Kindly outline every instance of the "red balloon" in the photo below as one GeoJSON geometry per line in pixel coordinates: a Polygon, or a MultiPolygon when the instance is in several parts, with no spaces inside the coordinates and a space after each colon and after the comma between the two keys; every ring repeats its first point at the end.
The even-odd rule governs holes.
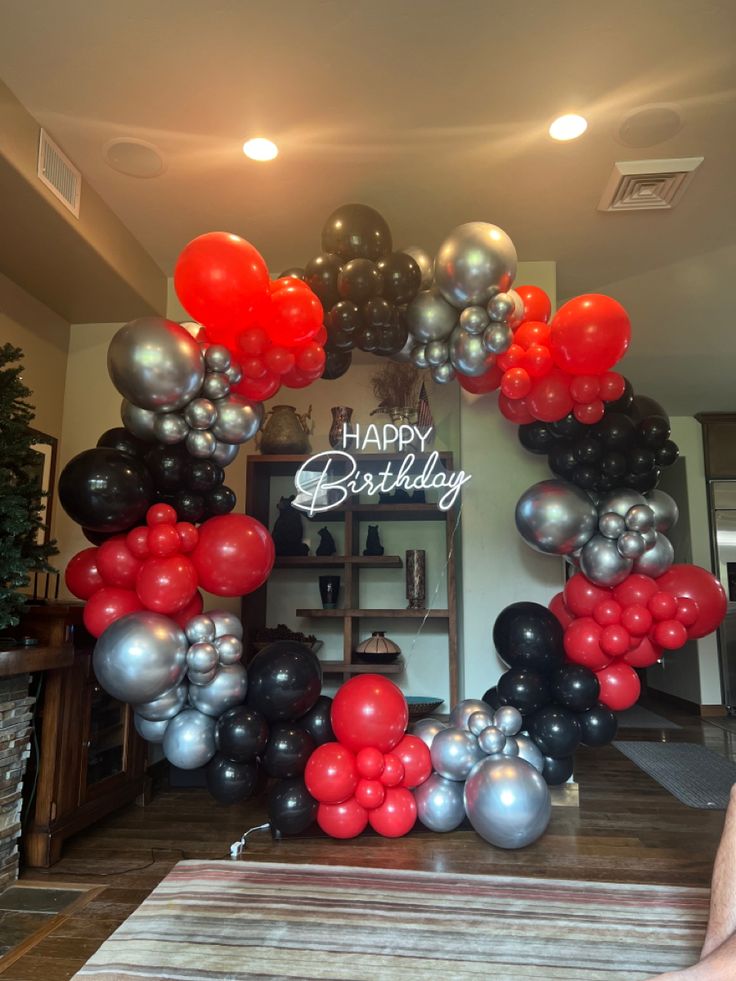
{"type": "Polygon", "coordinates": [[[549,297],[544,290],[536,286],[530,285],[523,285],[514,287],[515,292],[521,297],[524,305],[524,320],[541,321],[548,321],[551,311],[551,302],[549,297]]]}
{"type": "Polygon", "coordinates": [[[224,232],[212,232],[199,236],[187,244],[179,256],[174,271],[174,285],[181,303],[193,318],[206,325],[209,338],[217,343],[229,339],[233,332],[254,321],[254,317],[261,309],[264,301],[270,294],[270,282],[266,263],[254,246],[238,236],[224,232]]]}
{"type": "Polygon", "coordinates": [[[607,666],[611,661],[611,657],[603,651],[600,644],[602,629],[591,617],[583,617],[573,621],[564,632],[564,648],[569,660],[587,667],[593,671],[597,671],[607,666]]]}
{"type": "Polygon", "coordinates": [[[496,362],[499,368],[504,372],[521,365],[525,355],[524,349],[518,343],[512,343],[507,350],[497,357],[496,362]]]}
{"type": "Polygon", "coordinates": [[[394,749],[393,754],[399,758],[404,768],[404,778],[402,786],[411,790],[423,783],[431,775],[432,767],[430,751],[425,743],[416,736],[407,733],[394,749]]]}
{"type": "Polygon", "coordinates": [[[136,591],[142,603],[147,609],[166,615],[175,613],[187,606],[192,600],[197,589],[197,572],[191,559],[183,555],[175,555],[162,558],[150,558],[144,561],[138,573],[136,583],[136,591]]]}
{"type": "Polygon", "coordinates": [[[291,370],[295,364],[295,356],[293,352],[284,347],[276,346],[266,351],[263,357],[263,361],[268,371],[275,375],[281,375],[291,370]]]}
{"type": "Polygon", "coordinates": [[[310,757],[305,768],[304,781],[309,792],[317,801],[334,804],[344,801],[354,793],[359,779],[355,755],[337,742],[330,742],[317,747],[310,757]]]}
{"type": "Polygon", "coordinates": [[[300,284],[299,286],[289,285],[279,290],[271,296],[271,307],[265,328],[273,344],[289,347],[311,340],[319,329],[323,321],[323,311],[320,301],[312,291],[300,284]]]}
{"type": "Polygon", "coordinates": [[[625,379],[617,372],[608,371],[602,374],[599,379],[600,385],[600,398],[606,401],[614,401],[620,398],[624,394],[625,388],[625,379]]]}
{"type": "Polygon", "coordinates": [[[137,559],[146,559],[150,554],[148,546],[148,526],[141,526],[132,529],[126,536],[126,543],[130,551],[137,559]]]}
{"type": "Polygon", "coordinates": [[[695,639],[702,637],[716,629],[725,617],[727,605],[727,600],[725,592],[719,581],[711,573],[700,567],[688,564],[675,564],[657,580],[657,587],[670,593],[678,598],[683,597],[694,601],[698,608],[698,618],[688,629],[688,638],[695,639]]]}
{"type": "Polygon", "coordinates": [[[274,564],[275,554],[273,539],[266,528],[254,518],[240,514],[228,514],[210,518],[199,527],[199,540],[191,555],[202,588],[219,596],[241,596],[249,593],[261,586],[267,579],[274,564]]]}
{"type": "Polygon", "coordinates": [[[399,758],[393,753],[387,753],[384,757],[384,769],[379,779],[382,784],[387,787],[393,787],[402,784],[405,774],[403,764],[399,758]]]}
{"type": "Polygon", "coordinates": [[[636,637],[641,637],[647,634],[652,626],[653,618],[647,607],[641,604],[633,604],[625,609],[621,616],[621,623],[628,631],[632,635],[636,637]]]}
{"type": "Polygon", "coordinates": [[[382,774],[384,767],[384,754],[379,750],[374,747],[365,747],[358,752],[356,758],[356,763],[359,775],[363,778],[370,780],[377,779],[382,774]]]}
{"type": "Polygon", "coordinates": [[[408,789],[401,787],[387,788],[384,801],[381,806],[368,812],[368,820],[372,828],[379,834],[386,837],[399,837],[408,833],[416,823],[417,813],[416,802],[414,796],[408,789]]]}
{"type": "Polygon", "coordinates": [[[70,592],[79,599],[87,600],[95,593],[104,587],[105,583],[99,571],[97,564],[97,556],[99,549],[95,547],[88,547],[75,554],[67,565],[65,571],[65,583],[70,592]]]}
{"type": "Polygon", "coordinates": [[[650,598],[662,588],[655,580],[645,575],[632,573],[625,580],[614,588],[613,593],[615,599],[625,607],[633,605],[639,605],[646,606],[650,598]]]}
{"type": "Polygon", "coordinates": [[[385,799],[386,789],[380,780],[370,779],[361,779],[358,783],[355,792],[355,800],[363,807],[367,810],[371,810],[381,805],[385,799]]]}
{"type": "Polygon", "coordinates": [[[611,657],[619,657],[627,653],[630,647],[630,636],[627,630],[621,624],[611,624],[602,628],[600,639],[600,646],[604,653],[611,657]]]}
{"type": "Polygon", "coordinates": [[[499,409],[504,417],[511,421],[520,425],[529,423],[535,421],[535,417],[531,413],[527,403],[527,399],[508,399],[503,393],[499,393],[498,404],[499,409]]]}
{"type": "Polygon", "coordinates": [[[163,524],[150,528],[148,535],[148,545],[151,555],[162,558],[177,554],[180,550],[181,546],[181,541],[176,526],[171,524],[163,524]]]}
{"type": "Polygon", "coordinates": [[[605,413],[605,407],[602,400],[598,399],[586,404],[579,403],[574,406],[573,413],[577,421],[584,425],[593,425],[601,420],[605,413]]]}
{"type": "Polygon", "coordinates": [[[245,358],[241,361],[241,366],[244,378],[255,381],[264,378],[268,372],[264,357],[252,356],[245,358]]]}
{"type": "Polygon", "coordinates": [[[542,378],[536,380],[527,399],[528,408],[533,417],[539,421],[552,422],[562,419],[573,410],[574,402],[570,393],[570,377],[563,372],[554,368],[549,374],[542,378]]]}
{"type": "Polygon", "coordinates": [[[552,599],[548,605],[548,609],[554,614],[564,629],[575,619],[574,615],[569,611],[564,601],[564,597],[562,592],[558,592],[552,599]]]}
{"type": "Polygon", "coordinates": [[[686,597],[679,597],[677,600],[677,609],[675,617],[682,624],[689,628],[695,624],[699,615],[699,608],[696,602],[686,597]]]}
{"type": "Polygon", "coordinates": [[[307,374],[321,373],[324,369],[326,361],[326,356],[324,350],[320,345],[313,341],[305,345],[298,350],[296,354],[296,365],[299,370],[307,374]]]}
{"type": "Polygon", "coordinates": [[[659,621],[670,620],[674,618],[677,611],[677,599],[670,593],[663,590],[659,590],[651,596],[648,602],[647,607],[655,620],[659,621]]]}
{"type": "Polygon", "coordinates": [[[318,344],[323,347],[324,347],[328,339],[328,334],[325,326],[322,324],[319,329],[314,336],[313,340],[318,344]]]}
{"type": "Polygon", "coordinates": [[[151,506],[146,513],[146,524],[150,527],[163,524],[175,524],[177,520],[176,510],[170,505],[164,503],[160,503],[151,506]]]}
{"type": "Polygon", "coordinates": [[[311,288],[303,281],[295,277],[285,276],[272,281],[271,280],[270,289],[272,294],[285,287],[300,288],[308,290],[311,288]]]}
{"type": "Polygon", "coordinates": [[[531,391],[532,381],[527,371],[521,367],[514,367],[504,372],[501,384],[501,391],[508,399],[520,399],[525,397],[531,391]]]}
{"type": "Polygon", "coordinates": [[[188,621],[202,612],[204,604],[202,593],[197,590],[191,601],[183,609],[172,615],[172,618],[183,630],[188,621]]]}
{"type": "Polygon", "coordinates": [[[368,822],[368,811],[358,803],[354,796],[338,804],[320,804],[317,813],[317,822],[320,828],[329,836],[340,839],[347,839],[355,837],[364,830],[368,822]]]}
{"type": "Polygon", "coordinates": [[[625,309],[616,301],[609,297],[598,294],[584,294],[565,303],[556,313],[551,323],[550,347],[554,361],[561,368],[575,375],[601,374],[609,369],[626,353],[631,337],[631,326],[625,309]]]}
{"type": "Polygon", "coordinates": [[[527,372],[532,379],[536,379],[541,378],[549,374],[553,367],[552,359],[548,347],[538,344],[532,344],[527,349],[521,365],[527,372]]]}
{"type": "Polygon", "coordinates": [[[641,688],[639,677],[633,667],[621,661],[617,661],[596,673],[600,686],[599,701],[614,711],[622,711],[634,705],[640,696],[641,688]]]}
{"type": "Polygon", "coordinates": [[[131,552],[124,536],[117,536],[104,542],[99,548],[97,556],[97,567],[106,585],[129,589],[134,589],[137,575],[142,562],[131,552]]]}
{"type": "Polygon", "coordinates": [[[387,754],[403,737],[408,721],[408,707],[403,694],[398,687],[385,677],[370,673],[354,677],[339,688],[334,698],[331,713],[332,728],[338,741],[355,752],[367,746],[374,747],[387,754]]]}
{"type": "Polygon", "coordinates": [[[626,663],[634,667],[642,668],[651,666],[657,662],[661,657],[662,652],[660,648],[654,646],[648,637],[643,637],[635,648],[630,651],[621,659],[626,663]]]}
{"type": "Polygon", "coordinates": [[[666,650],[675,650],[683,646],[688,639],[687,628],[676,619],[666,619],[657,623],[653,631],[653,637],[654,643],[666,650]]]}
{"type": "Polygon", "coordinates": [[[264,354],[269,347],[270,342],[266,331],[261,327],[254,326],[240,332],[238,336],[238,346],[241,358],[243,355],[257,357],[264,354]]]}
{"type": "Polygon", "coordinates": [[[599,399],[600,391],[600,383],[598,377],[594,375],[580,375],[573,378],[570,384],[570,393],[576,403],[582,403],[587,404],[599,399]]]}
{"type": "Polygon", "coordinates": [[[106,586],[96,592],[86,603],[83,613],[83,619],[85,627],[94,637],[98,637],[114,622],[127,614],[139,611],[144,607],[134,591],[127,589],[106,586]]]}
{"type": "Polygon", "coordinates": [[[611,597],[599,601],[593,609],[593,617],[599,625],[604,627],[621,623],[622,607],[611,597]]]}
{"type": "Polygon", "coordinates": [[[458,382],[463,389],[469,393],[478,395],[485,394],[498,388],[500,384],[503,373],[496,364],[492,364],[489,368],[483,375],[476,377],[472,377],[461,374],[457,375],[458,382]]]}
{"type": "Polygon", "coordinates": [[[292,389],[298,389],[308,387],[315,379],[313,375],[301,371],[296,365],[280,377],[283,384],[292,389]]]}
{"type": "Polygon", "coordinates": [[[199,536],[197,529],[194,524],[187,522],[178,522],[176,528],[179,538],[181,552],[189,553],[193,550],[197,543],[199,536]]]}
{"type": "Polygon", "coordinates": [[[545,322],[531,320],[523,322],[514,333],[513,340],[514,344],[519,345],[527,351],[533,344],[547,348],[551,330],[550,325],[545,322]]]}
{"type": "Polygon", "coordinates": [[[248,398],[255,401],[264,401],[274,396],[279,390],[281,384],[280,377],[267,373],[264,377],[257,379],[253,379],[244,377],[237,385],[231,387],[231,390],[248,398]]]}
{"type": "Polygon", "coordinates": [[[594,584],[581,573],[576,573],[569,579],[564,588],[563,595],[565,603],[570,612],[578,617],[588,617],[592,615],[595,608],[599,602],[609,600],[611,595],[608,589],[594,584]]]}

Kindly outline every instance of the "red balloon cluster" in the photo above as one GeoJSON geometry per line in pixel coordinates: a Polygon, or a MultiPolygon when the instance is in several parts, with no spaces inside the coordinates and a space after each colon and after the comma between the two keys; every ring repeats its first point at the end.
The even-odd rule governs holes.
{"type": "Polygon", "coordinates": [[[166,615],[183,624],[202,611],[203,602],[198,586],[223,596],[243,595],[259,587],[267,578],[274,561],[274,547],[270,534],[260,523],[244,515],[226,515],[210,519],[198,528],[187,522],[177,522],[175,509],[166,504],[157,504],[148,509],[145,526],[136,527],[126,534],[110,538],[98,547],[86,548],[72,558],[65,569],[65,583],[72,594],[86,601],[83,617],[86,628],[96,637],[122,616],[145,608],[166,615]]]}
{"type": "Polygon", "coordinates": [[[664,650],[674,650],[683,646],[687,640],[704,636],[718,626],[726,613],[726,598],[722,587],[715,577],[704,569],[690,565],[676,565],[656,580],[642,574],[632,574],[615,588],[597,586],[580,573],[571,577],[562,593],[555,595],[549,606],[564,628],[564,646],[568,660],[583,665],[596,673],[600,684],[600,701],[613,710],[622,710],[634,704],[640,695],[639,678],[634,669],[647,667],[659,660],[664,650]]]}
{"type": "Polygon", "coordinates": [[[177,260],[174,276],[176,292],[185,309],[204,326],[207,341],[227,347],[242,366],[244,379],[233,390],[250,399],[262,401],[275,395],[282,384],[292,388],[303,388],[321,376],[325,363],[324,344],[327,338],[320,301],[305,282],[287,276],[271,282],[264,259],[250,242],[230,233],[213,232],[199,236],[187,244],[177,260]]]}
{"type": "Polygon", "coordinates": [[[393,683],[379,675],[365,674],[352,679],[339,689],[332,704],[331,721],[337,741],[320,745],[310,757],[305,772],[305,781],[308,791],[319,803],[316,822],[329,835],[336,838],[352,838],[361,833],[369,823],[377,833],[387,837],[400,837],[412,829],[417,817],[416,803],[411,791],[430,776],[432,767],[429,750],[422,740],[406,733],[408,710],[403,694],[393,683]]]}
{"type": "Polygon", "coordinates": [[[515,330],[512,343],[508,350],[497,357],[495,365],[483,376],[470,380],[470,386],[461,378],[462,387],[477,394],[500,386],[499,409],[505,417],[518,424],[526,424],[534,421],[555,422],[572,413],[579,422],[593,425],[603,417],[605,402],[619,399],[624,391],[625,382],[621,375],[610,370],[627,350],[631,334],[630,324],[624,308],[610,297],[593,294],[580,296],[563,305],[549,324],[550,302],[543,290],[532,286],[522,286],[517,289],[524,303],[524,319],[515,330]]]}

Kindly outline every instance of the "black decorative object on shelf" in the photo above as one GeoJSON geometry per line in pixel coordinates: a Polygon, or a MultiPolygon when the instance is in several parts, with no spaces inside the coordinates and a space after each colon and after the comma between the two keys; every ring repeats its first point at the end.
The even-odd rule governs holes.
{"type": "Polygon", "coordinates": [[[319,585],[320,593],[323,609],[337,609],[338,601],[340,586],[340,576],[334,575],[319,576],[319,585]]]}
{"type": "Polygon", "coordinates": [[[378,525],[369,525],[366,541],[366,545],[362,555],[367,556],[382,556],[384,553],[384,548],[380,542],[378,525]]]}
{"type": "Polygon", "coordinates": [[[274,525],[272,535],[275,547],[276,556],[305,556],[309,554],[309,546],[302,541],[304,535],[301,514],[292,507],[295,494],[288,497],[281,497],[277,506],[279,513],[274,525]]]}
{"type": "Polygon", "coordinates": [[[333,556],[336,552],[336,545],[333,537],[326,526],[319,530],[320,542],[316,550],[316,556],[333,556]]]}

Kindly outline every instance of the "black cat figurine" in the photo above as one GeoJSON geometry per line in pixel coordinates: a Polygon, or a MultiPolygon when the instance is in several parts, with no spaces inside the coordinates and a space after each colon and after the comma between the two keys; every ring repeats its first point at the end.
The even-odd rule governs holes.
{"type": "Polygon", "coordinates": [[[320,542],[316,550],[316,555],[321,556],[330,556],[336,554],[336,545],[333,537],[327,528],[328,527],[324,527],[319,530],[320,542]]]}
{"type": "Polygon", "coordinates": [[[292,507],[292,502],[295,498],[295,494],[288,498],[282,496],[277,505],[279,513],[274,525],[272,533],[276,556],[305,556],[309,554],[309,546],[303,542],[303,530],[301,514],[292,507]]]}
{"type": "Polygon", "coordinates": [[[384,547],[380,544],[378,525],[369,525],[366,542],[366,546],[363,552],[363,556],[382,556],[384,553],[384,547]]]}

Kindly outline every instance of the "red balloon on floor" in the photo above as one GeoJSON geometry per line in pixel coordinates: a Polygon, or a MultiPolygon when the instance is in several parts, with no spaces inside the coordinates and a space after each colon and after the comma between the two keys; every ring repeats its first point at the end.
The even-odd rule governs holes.
{"type": "Polygon", "coordinates": [[[369,812],[368,819],[371,826],[377,833],[387,837],[399,837],[408,833],[415,824],[417,816],[417,810],[415,798],[408,789],[401,787],[387,789],[384,801],[379,807],[369,812]]]}
{"type": "Polygon", "coordinates": [[[353,794],[359,779],[355,755],[337,742],[329,742],[317,747],[308,760],[304,776],[306,786],[310,794],[318,801],[333,804],[344,801],[353,794]]]}
{"type": "Polygon", "coordinates": [[[336,739],[354,752],[366,747],[374,747],[385,753],[392,749],[404,736],[408,720],[408,707],[403,694],[398,687],[385,677],[374,674],[365,674],[353,678],[338,689],[331,710],[331,720],[336,739]]]}
{"type": "Polygon", "coordinates": [[[410,790],[415,788],[428,779],[432,771],[431,755],[427,745],[417,736],[407,734],[394,748],[392,752],[402,762],[404,769],[404,777],[402,785],[410,790]]]}
{"type": "Polygon", "coordinates": [[[368,811],[358,803],[354,796],[341,803],[335,804],[320,804],[317,813],[317,823],[324,832],[332,837],[340,839],[347,839],[355,837],[364,830],[368,822],[368,811]]]}

